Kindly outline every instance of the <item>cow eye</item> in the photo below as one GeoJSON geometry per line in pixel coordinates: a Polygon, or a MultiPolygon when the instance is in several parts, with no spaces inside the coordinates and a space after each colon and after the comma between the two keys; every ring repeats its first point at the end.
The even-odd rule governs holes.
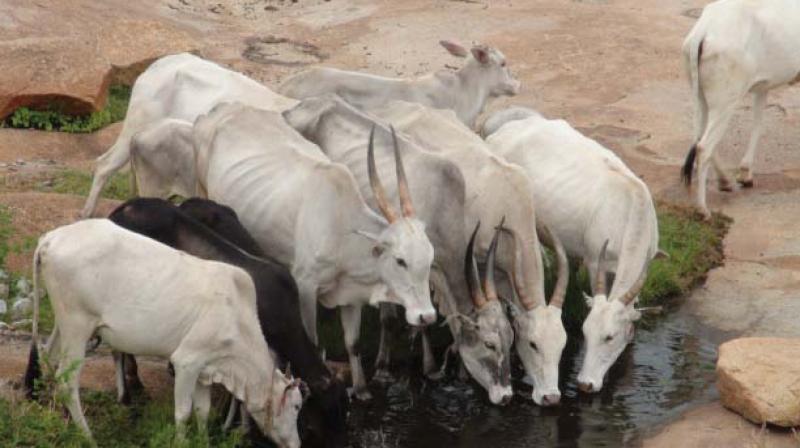
{"type": "Polygon", "coordinates": [[[501,67],[506,67],[507,64],[506,61],[501,62],[501,67]]]}
{"type": "Polygon", "coordinates": [[[396,261],[398,265],[402,267],[407,269],[407,264],[405,260],[401,258],[397,258],[396,261]]]}
{"type": "Polygon", "coordinates": [[[613,339],[613,335],[608,335],[604,338],[605,342],[611,342],[613,339]]]}
{"type": "Polygon", "coordinates": [[[530,347],[535,351],[538,351],[538,348],[535,342],[529,342],[530,347]]]}

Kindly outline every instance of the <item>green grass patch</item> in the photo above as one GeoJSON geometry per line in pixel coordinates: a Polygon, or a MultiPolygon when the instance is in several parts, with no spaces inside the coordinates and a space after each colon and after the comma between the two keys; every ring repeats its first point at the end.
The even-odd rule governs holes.
{"type": "MultiPolygon", "coordinates": [[[[86,172],[70,169],[66,169],[54,175],[53,179],[53,183],[51,187],[37,187],[43,191],[65,194],[72,194],[82,196],[87,196],[91,187],[92,181],[92,175],[86,172]]],[[[103,198],[119,200],[126,200],[134,196],[131,189],[131,174],[129,171],[124,173],[114,173],[106,184],[101,194],[103,198]]]]}
{"type": "MultiPolygon", "coordinates": [[[[130,406],[119,405],[112,393],[87,390],[81,390],[81,399],[88,423],[98,447],[217,447],[230,448],[242,446],[242,437],[237,431],[225,435],[221,430],[222,418],[213,411],[208,423],[209,431],[207,436],[199,432],[193,424],[189,425],[185,444],[177,445],[174,441],[175,430],[172,398],[171,393],[151,400],[141,400],[130,406]]],[[[0,398],[0,446],[53,447],[75,448],[92,447],[91,443],[66,415],[61,406],[50,403],[42,404],[28,401],[14,402],[0,398]]]]}
{"type": "Polygon", "coordinates": [[[34,110],[24,107],[17,109],[2,122],[2,127],[25,129],[34,129],[50,131],[58,131],[72,133],[86,133],[93,132],[110,124],[124,119],[130,98],[132,87],[123,85],[114,85],[109,88],[108,100],[104,108],[99,111],[83,116],[74,116],[63,113],[63,107],[54,104],[43,110],[34,110]]]}
{"type": "MultiPolygon", "coordinates": [[[[690,209],[667,204],[657,204],[657,211],[659,230],[659,247],[670,256],[666,259],[657,259],[651,263],[645,285],[640,295],[640,306],[668,305],[672,299],[688,293],[692,288],[705,279],[708,271],[721,264],[724,258],[722,243],[731,221],[728,217],[716,213],[710,222],[704,220],[700,214],[690,209]]],[[[584,294],[590,294],[590,281],[586,269],[572,264],[570,271],[570,278],[564,309],[565,326],[571,331],[578,331],[589,310],[584,299],[584,294]]],[[[548,269],[546,282],[549,290],[555,282],[555,267],[551,264],[552,268],[548,269]]]]}

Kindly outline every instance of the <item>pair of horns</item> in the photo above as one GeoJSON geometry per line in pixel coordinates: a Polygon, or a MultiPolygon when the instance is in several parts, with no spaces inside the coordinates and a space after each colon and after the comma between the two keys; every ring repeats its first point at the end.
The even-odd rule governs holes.
{"type": "Polygon", "coordinates": [[[494,276],[496,252],[501,224],[496,230],[488,251],[486,262],[486,271],[483,283],[483,288],[481,288],[477,262],[474,256],[474,246],[476,237],[480,226],[480,222],[478,222],[472,234],[468,244],[465,259],[465,275],[467,282],[469,292],[476,309],[481,309],[490,301],[498,299],[494,276]]]}
{"type": "MultiPolygon", "coordinates": [[[[556,252],[557,264],[558,268],[556,285],[551,296],[549,304],[562,309],[566,294],[569,275],[569,267],[566,252],[560,240],[546,226],[542,225],[539,234],[556,252]]],[[[524,286],[520,280],[523,276],[522,257],[522,248],[515,232],[509,229],[502,229],[510,234],[514,241],[514,263],[511,276],[515,292],[521,303],[526,310],[531,310],[540,304],[528,295],[524,293],[524,286]]]]}
{"type": "MultiPolygon", "coordinates": [[[[606,253],[609,240],[605,240],[598,258],[598,267],[594,284],[595,286],[594,291],[595,295],[608,295],[606,278],[607,274],[604,268],[606,253]]],[[[642,271],[636,281],[620,299],[625,305],[629,305],[639,294],[644,286],[649,268],[649,261],[644,266],[642,271]]]]}
{"type": "MultiPolygon", "coordinates": [[[[370,132],[368,148],[368,174],[370,185],[377,202],[379,208],[389,223],[391,223],[397,220],[397,215],[387,198],[383,187],[378,175],[375,163],[374,148],[374,141],[375,125],[373,125],[370,132]]],[[[399,150],[396,134],[394,127],[390,125],[393,144],[396,168],[396,174],[398,185],[398,194],[400,201],[402,216],[408,218],[413,217],[415,214],[401,156],[399,150]]]]}

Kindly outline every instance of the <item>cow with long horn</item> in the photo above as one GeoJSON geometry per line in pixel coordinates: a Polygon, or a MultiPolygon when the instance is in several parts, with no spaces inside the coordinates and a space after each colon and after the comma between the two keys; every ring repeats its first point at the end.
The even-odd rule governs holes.
{"type": "Polygon", "coordinates": [[[495,259],[500,229],[496,230],[486,258],[486,270],[482,288],[476,260],[474,254],[475,241],[480,225],[478,221],[469,241],[465,258],[464,267],[467,286],[474,305],[474,312],[469,315],[457,314],[455,319],[449,319],[450,326],[458,326],[453,333],[458,336],[455,342],[456,348],[461,355],[466,368],[477,382],[488,391],[490,400],[497,404],[507,404],[513,398],[513,391],[510,382],[510,348],[514,335],[510,328],[502,332],[491,331],[498,326],[494,320],[497,314],[488,310],[502,309],[494,280],[495,259]]]}
{"type": "MultiPolygon", "coordinates": [[[[377,170],[384,180],[395,172],[395,155],[392,150],[397,144],[402,155],[405,168],[403,175],[408,174],[408,192],[387,183],[386,193],[393,201],[405,195],[413,196],[414,213],[425,223],[425,229],[434,247],[434,265],[431,270],[431,284],[434,290],[439,314],[448,319],[453,341],[462,341],[452,347],[464,364],[471,366],[467,370],[473,378],[492,378],[491,385],[484,380],[479,381],[488,390],[501,390],[508,377],[497,377],[496,372],[504,353],[510,353],[513,342],[513,330],[503,307],[497,301],[475,302],[466,286],[463,269],[464,253],[472,228],[478,220],[465,218],[465,179],[457,164],[422,148],[401,133],[394,132],[392,127],[356,109],[335,95],[325,95],[304,100],[296,107],[283,113],[285,120],[307,139],[317,144],[331,160],[346,165],[354,176],[364,197],[373,196],[365,161],[367,142],[373,137],[375,141],[374,156],[377,170]],[[458,315],[469,316],[470,320],[462,325],[456,321],[458,315]],[[472,329],[464,338],[460,332],[472,329]]],[[[426,332],[422,331],[423,361],[425,373],[432,377],[439,377],[441,372],[427,344],[426,332]]],[[[389,352],[382,342],[376,365],[377,370],[389,365],[389,352]]],[[[483,227],[476,238],[476,253],[480,236],[486,233],[486,248],[492,235],[483,227]]],[[[487,214],[484,223],[498,223],[502,215],[493,216],[487,214]]],[[[489,394],[495,404],[500,404],[504,398],[502,393],[489,394]]],[[[370,205],[376,210],[380,210],[380,204],[370,200],[370,205]]]]}
{"type": "Polygon", "coordinates": [[[511,236],[514,242],[515,266],[512,276],[514,291],[522,306],[522,308],[511,302],[510,307],[517,338],[515,346],[527,373],[533,380],[532,399],[538,404],[545,406],[553,406],[559,404],[561,395],[558,385],[559,377],[559,361],[567,340],[567,334],[561,322],[561,316],[569,275],[569,266],[565,250],[559,239],[545,226],[540,226],[539,237],[555,251],[557,263],[557,279],[549,303],[538,303],[527,298],[520,290],[519,275],[521,249],[518,238],[511,236]],[[539,346],[534,342],[538,340],[548,340],[547,344],[539,346]]]}
{"type": "Polygon", "coordinates": [[[603,246],[598,262],[598,268],[594,283],[594,297],[586,297],[591,310],[583,325],[584,338],[586,342],[586,352],[583,364],[578,376],[578,385],[580,390],[587,393],[596,392],[602,389],[604,378],[606,374],[628,344],[632,342],[634,334],[634,322],[640,318],[640,312],[634,308],[634,303],[645,283],[650,262],[645,264],[637,279],[631,285],[624,285],[620,282],[615,282],[610,292],[606,290],[607,273],[604,267],[608,241],[603,246]]]}
{"type": "MultiPolygon", "coordinates": [[[[523,364],[529,377],[537,377],[536,369],[557,370],[566,337],[559,307],[547,306],[542,258],[536,224],[538,211],[531,181],[522,169],[491,153],[485,142],[459,121],[451,111],[430,109],[418,104],[394,101],[366,111],[381,120],[392,123],[410,140],[431,153],[442,157],[458,166],[465,178],[465,218],[470,225],[476,221],[495,223],[506,217],[501,243],[511,239],[518,243],[517,250],[511,250],[515,244],[502,244],[497,253],[497,269],[513,279],[519,304],[524,311],[516,314],[517,328],[525,331],[517,332],[516,344],[527,347],[518,351],[521,357],[528,358],[523,364]]],[[[481,229],[476,236],[475,249],[477,259],[487,254],[493,237],[491,229],[481,229]]],[[[543,394],[538,386],[532,395],[538,405],[553,404],[543,398],[548,394],[555,402],[555,391],[543,394]]],[[[499,282],[498,286],[505,288],[509,282],[499,282]]]]}
{"type": "MultiPolygon", "coordinates": [[[[361,363],[359,340],[362,307],[367,304],[390,303],[404,306],[407,324],[422,327],[436,321],[436,312],[431,303],[430,271],[435,251],[426,234],[425,223],[414,217],[410,198],[401,198],[399,214],[389,202],[375,167],[374,156],[368,156],[372,192],[384,216],[379,215],[368,206],[353,176],[343,165],[331,162],[315,145],[309,142],[288,125],[280,114],[234,103],[218,105],[195,123],[194,134],[197,162],[198,192],[232,208],[260,246],[278,261],[289,266],[297,284],[303,321],[311,340],[317,344],[317,302],[328,308],[340,307],[346,349],[350,359],[355,395],[363,400],[370,397],[361,363]]],[[[406,187],[400,155],[395,154],[401,189],[406,187]]]]}
{"type": "Polygon", "coordinates": [[[658,223],[654,204],[647,186],[617,155],[597,142],[584,136],[563,120],[545,118],[534,110],[523,107],[511,107],[492,114],[485,122],[483,130],[488,145],[494,153],[523,168],[532,182],[538,222],[549,227],[564,244],[568,256],[581,260],[592,278],[597,280],[593,286],[594,298],[589,302],[593,308],[584,326],[586,345],[592,347],[584,362],[586,368],[585,389],[597,391],[601,386],[606,367],[599,371],[588,367],[599,363],[612,364],[624,344],[611,341],[608,336],[628,328],[637,315],[631,307],[619,308],[619,315],[605,312],[602,305],[610,298],[618,298],[631,288],[651,260],[665,254],[658,250],[658,223]],[[614,275],[614,286],[610,295],[606,297],[605,272],[614,275]],[[600,257],[603,246],[607,239],[606,254],[600,257]]]}

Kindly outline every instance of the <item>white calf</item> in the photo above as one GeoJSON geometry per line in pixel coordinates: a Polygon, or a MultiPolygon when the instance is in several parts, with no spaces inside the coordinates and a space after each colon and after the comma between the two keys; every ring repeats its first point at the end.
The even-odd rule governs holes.
{"type": "Polygon", "coordinates": [[[800,81],[800,3],[796,0],[721,0],[708,5],[684,42],[683,52],[695,102],[695,143],[687,155],[682,171],[683,180],[690,186],[696,159],[699,173],[695,204],[707,218],[711,216],[706,203],[706,184],[709,166],[711,161],[718,176],[719,189],[727,191],[733,189],[714,151],[724,135],[738,102],[748,93],[752,93],[754,124],[747,151],[740,164],[738,182],[746,187],[753,187],[752,166],[756,148],[762,129],[762,117],[768,92],[775,88],[800,81]]]}
{"type": "Polygon", "coordinates": [[[278,89],[281,94],[298,99],[303,99],[333,92],[357,107],[366,108],[379,106],[391,100],[403,100],[441,109],[452,109],[463,123],[471,127],[490,98],[505,95],[513,96],[519,92],[520,83],[508,69],[505,56],[498,49],[485,45],[476,45],[469,51],[460,45],[449,41],[439,43],[454,56],[468,59],[463,67],[456,72],[442,71],[413,79],[390,78],[369,74],[324,67],[317,67],[290,77],[278,89]]]}
{"type": "Polygon", "coordinates": [[[261,429],[281,447],[298,448],[300,444],[296,423],[302,400],[298,382],[287,379],[274,365],[256,316],[256,295],[252,280],[244,270],[230,265],[199,259],[122,228],[107,220],[86,220],[53,230],[41,238],[34,256],[34,352],[37,341],[40,274],[49,292],[55,315],[55,327],[45,352],[61,375],[77,364],[76,372],[67,378],[68,408],[72,417],[86,433],[91,434],[80,406],[78,386],[87,341],[96,333],[115,350],[138,355],[168,357],[175,369],[175,421],[180,438],[193,407],[202,429],[209,411],[211,383],[220,383],[244,404],[261,429]]]}

